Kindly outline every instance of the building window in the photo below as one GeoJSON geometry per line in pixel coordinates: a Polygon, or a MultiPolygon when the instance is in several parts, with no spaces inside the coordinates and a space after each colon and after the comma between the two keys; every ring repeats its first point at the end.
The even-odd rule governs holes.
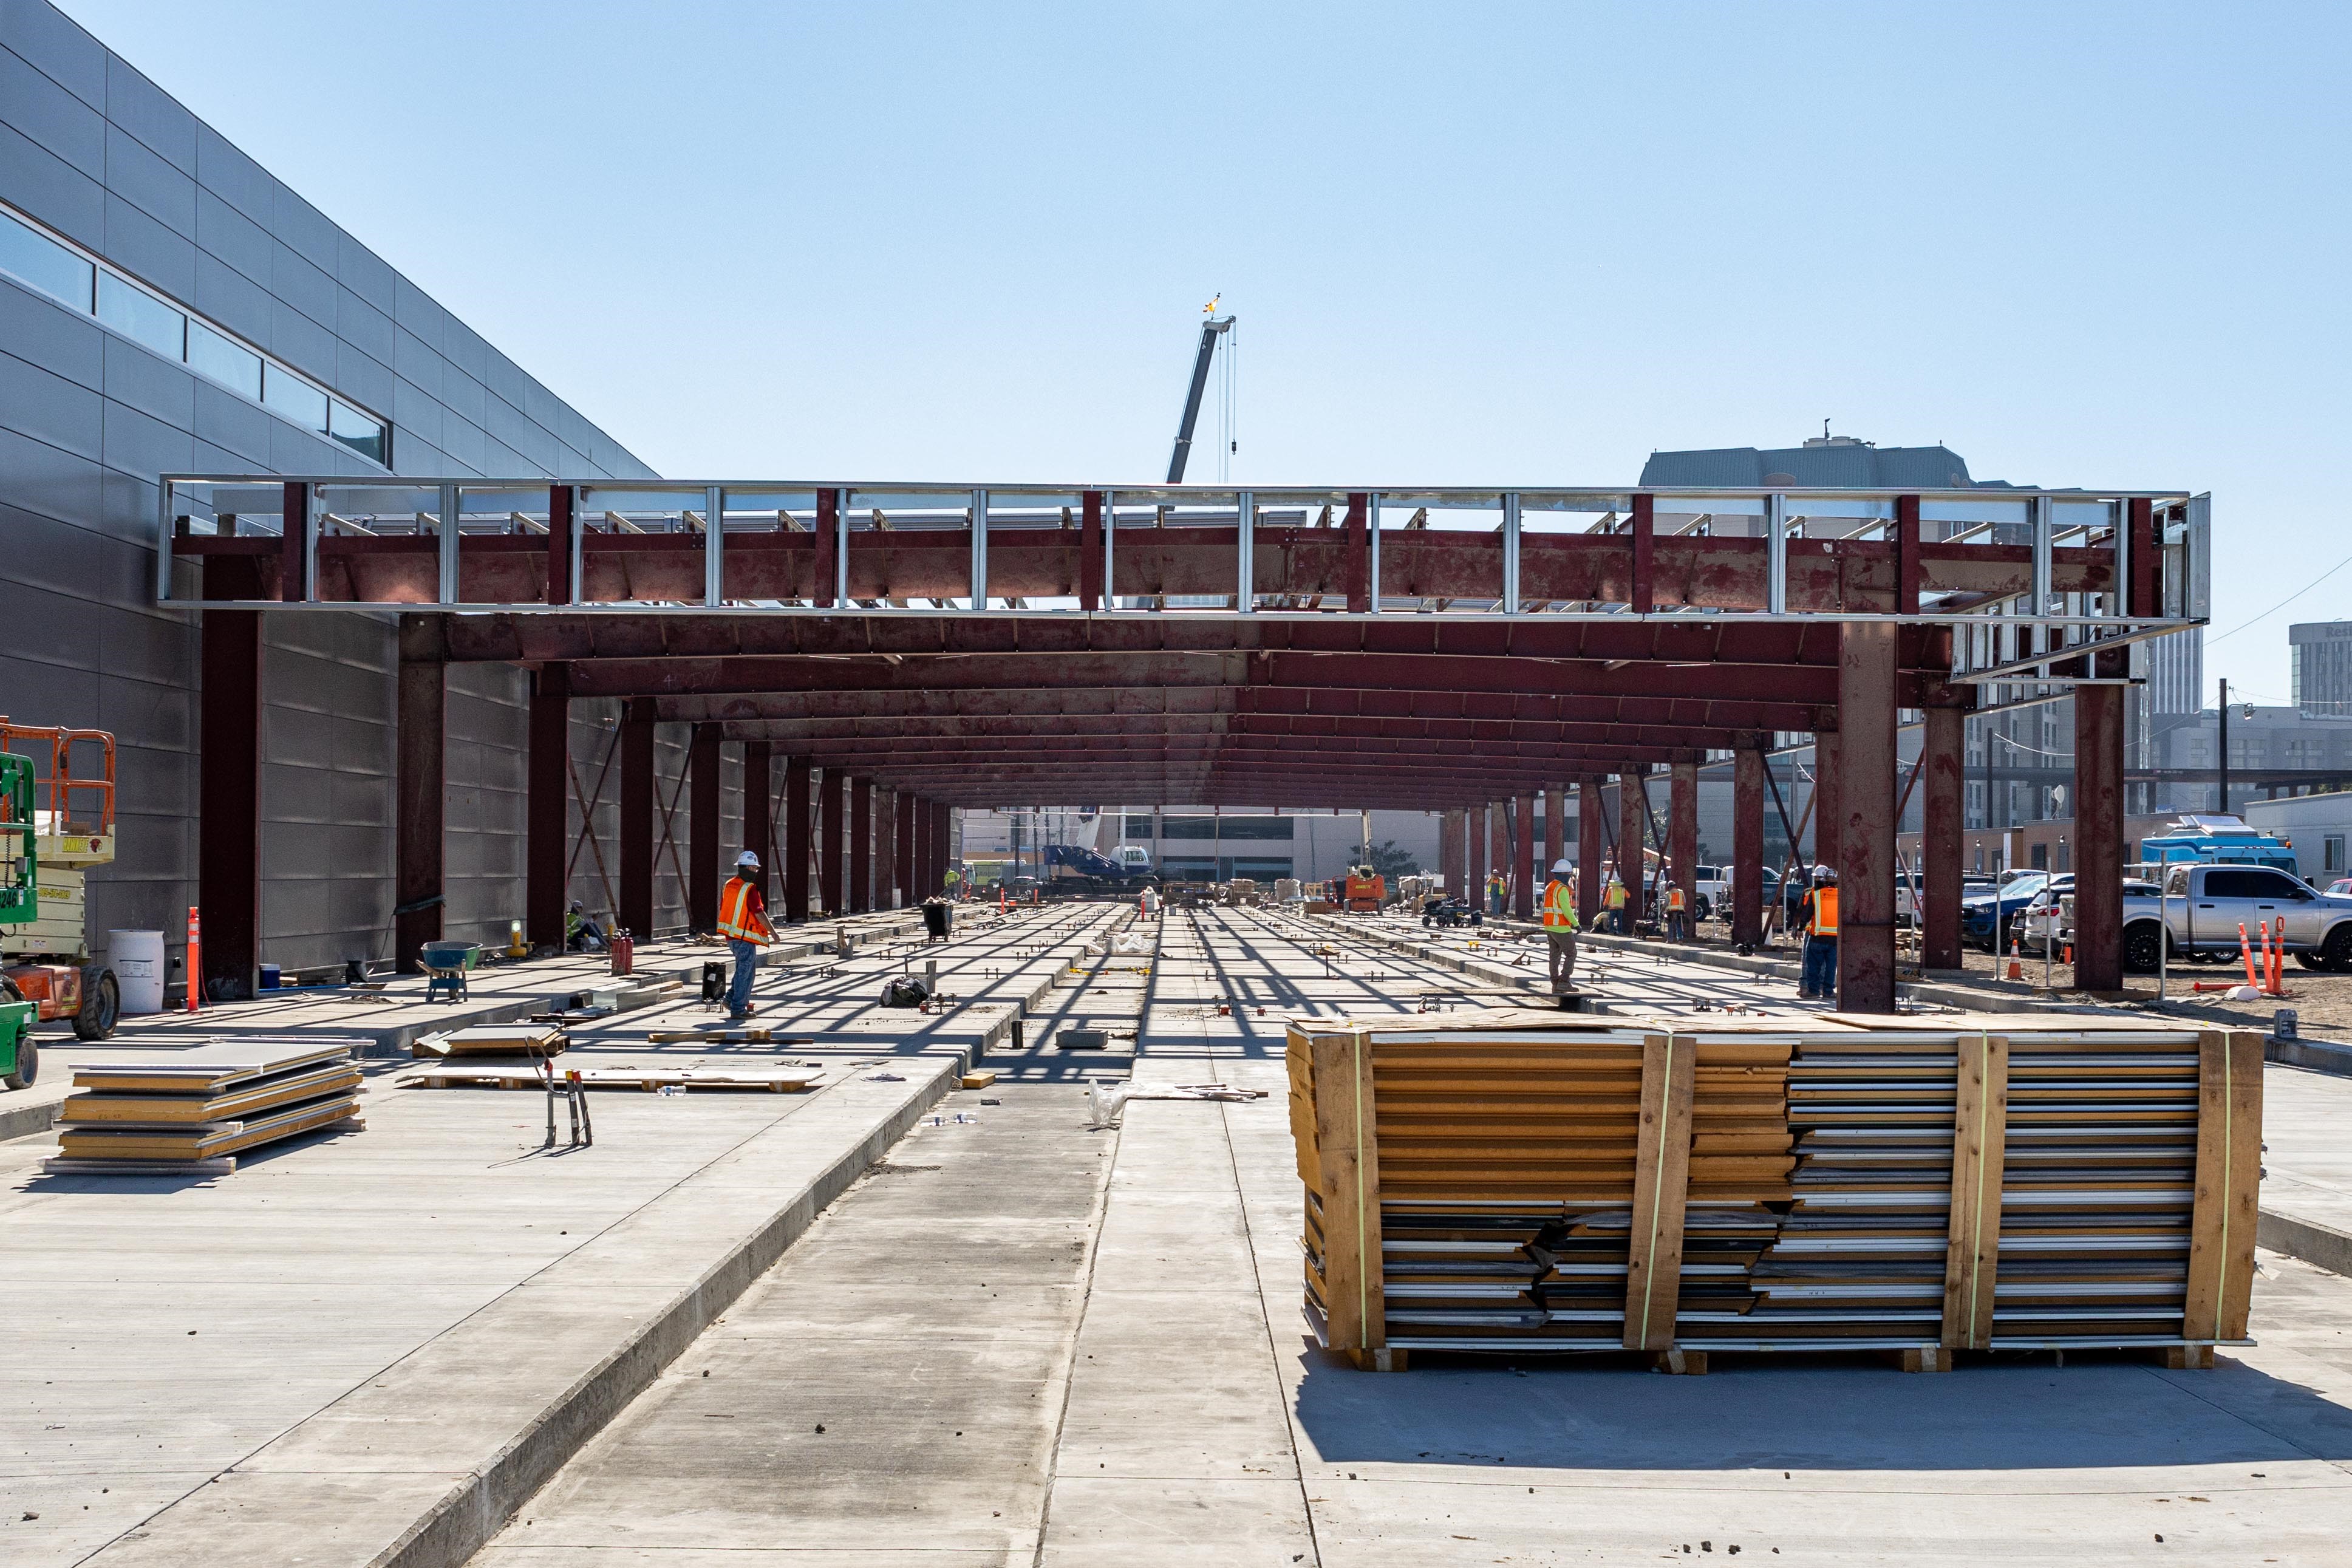
{"type": "Polygon", "coordinates": [[[151,351],[174,361],[385,467],[389,467],[389,423],[337,400],[308,378],[249,348],[162,296],[6,210],[0,210],[0,271],[81,312],[151,351]]]}
{"type": "Polygon", "coordinates": [[[94,266],[70,249],[5,214],[0,214],[0,267],[32,287],[83,312],[91,311],[94,266]]]}
{"type": "Polygon", "coordinates": [[[259,356],[216,332],[199,321],[189,324],[187,363],[205,375],[257,403],[262,397],[262,362],[259,356]]]}
{"type": "Polygon", "coordinates": [[[149,293],[110,273],[100,273],[97,287],[97,317],[104,323],[163,356],[175,360],[185,359],[187,321],[184,314],[149,293]]]}
{"type": "Polygon", "coordinates": [[[2346,835],[2326,835],[2323,839],[2323,871],[2341,875],[2346,868],[2346,835]]]}

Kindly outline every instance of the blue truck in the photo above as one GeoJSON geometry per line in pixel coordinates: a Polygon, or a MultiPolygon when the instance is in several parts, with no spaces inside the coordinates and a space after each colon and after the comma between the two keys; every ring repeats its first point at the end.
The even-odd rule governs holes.
{"type": "Polygon", "coordinates": [[[2272,867],[2295,877],[2298,864],[2290,842],[2252,827],[2237,816],[2191,815],[2179,819],[2167,833],[2142,839],[2141,851],[2144,860],[2158,865],[2237,864],[2272,867]]]}

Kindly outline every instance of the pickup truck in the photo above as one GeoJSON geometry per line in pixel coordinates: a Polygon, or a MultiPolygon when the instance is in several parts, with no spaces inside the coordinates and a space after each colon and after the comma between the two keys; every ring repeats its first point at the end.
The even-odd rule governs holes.
{"type": "Polygon", "coordinates": [[[2167,873],[2161,898],[2126,889],[2123,912],[2124,963],[2127,971],[2154,972],[2168,941],[2171,954],[2187,957],[2231,956],[2239,951],[2241,924],[2251,937],[2263,921],[2284,925],[2285,948],[2306,969],[2352,973],[2352,897],[2323,893],[2283,870],[2266,866],[2226,865],[2174,865],[2167,873]]]}

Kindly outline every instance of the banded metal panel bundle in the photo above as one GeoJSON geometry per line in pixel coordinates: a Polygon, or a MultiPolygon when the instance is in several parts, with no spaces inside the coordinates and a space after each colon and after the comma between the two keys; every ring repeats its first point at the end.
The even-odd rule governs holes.
{"type": "Polygon", "coordinates": [[[60,1155],[44,1163],[43,1170],[55,1174],[223,1174],[235,1171],[236,1154],[309,1131],[363,1127],[356,1114],[362,1075],[349,1056],[349,1041],[285,1039],[259,1048],[251,1044],[223,1046],[152,1060],[76,1066],[74,1088],[60,1108],[60,1155]]]}
{"type": "Polygon", "coordinates": [[[2161,1345],[2179,1365],[2209,1365],[2213,1343],[2243,1342],[2252,1275],[2260,1142],[2261,1037],[2084,1016],[1916,1019],[1845,1016],[1715,1022],[1500,1010],[1420,1018],[1293,1022],[1289,1041],[1292,1123],[1307,1199],[1307,1310],[1325,1342],[1367,1366],[1398,1366],[1410,1350],[1654,1351],[1680,1369],[1717,1350],[1885,1349],[1917,1369],[1948,1366],[1954,1350],[2161,1345]]]}

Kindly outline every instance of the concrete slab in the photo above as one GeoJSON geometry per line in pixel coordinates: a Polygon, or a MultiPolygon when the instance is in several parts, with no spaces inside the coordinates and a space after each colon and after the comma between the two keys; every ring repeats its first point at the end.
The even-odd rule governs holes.
{"type": "MultiPolygon", "coordinates": [[[[881,1013],[870,1005],[887,955],[879,949],[838,963],[833,980],[780,966],[760,983],[773,1018],[816,1038],[788,1052],[821,1064],[814,1095],[597,1093],[595,1146],[541,1152],[544,1100],[522,1091],[401,1089],[390,1063],[373,1068],[363,1132],[268,1153],[221,1180],[41,1178],[47,1139],[0,1144],[0,1310],[40,1355],[0,1360],[0,1487],[15,1505],[0,1521],[0,1560],[16,1563],[457,1562],[697,1336],[856,1176],[912,1126],[1066,959],[1042,920],[981,930],[934,953],[983,1001],[932,1015],[881,1013]]],[[[664,1050],[643,1037],[692,1009],[681,1004],[581,1027],[571,1060],[675,1059],[704,1049],[664,1050]]]]}

